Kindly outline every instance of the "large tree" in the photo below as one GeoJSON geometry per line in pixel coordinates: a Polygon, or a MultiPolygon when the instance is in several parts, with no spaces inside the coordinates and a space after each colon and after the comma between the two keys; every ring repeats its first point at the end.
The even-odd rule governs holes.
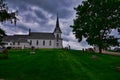
{"type": "MultiPolygon", "coordinates": [[[[2,23],[6,21],[11,21],[12,24],[13,22],[16,26],[16,21],[18,20],[16,16],[17,15],[17,11],[13,12],[10,12],[8,11],[8,7],[6,3],[5,4],[5,0],[0,0],[0,22],[2,23]]],[[[5,35],[5,31],[1,29],[0,30],[0,43],[1,45],[1,41],[4,35],[5,35]]]]}
{"type": "Polygon", "coordinates": [[[5,0],[0,0],[0,22],[8,21],[12,21],[10,22],[16,24],[17,18],[16,16],[17,12],[18,11],[13,12],[9,12],[8,9],[7,3],[5,3],[5,0]]]}
{"type": "Polygon", "coordinates": [[[83,37],[87,38],[87,40],[86,40],[90,45],[94,45],[99,47],[99,53],[102,53],[102,49],[107,47],[111,45],[118,45],[118,40],[114,35],[110,35],[110,34],[112,31],[114,29],[120,33],[120,0],[86,0],[85,2],[84,0],[80,6],[79,4],[77,8],[75,8],[76,12],[76,18],[74,19],[74,23],[71,27],[73,28],[73,32],[78,40],[81,41],[83,37]]]}
{"type": "Polygon", "coordinates": [[[0,29],[0,45],[2,45],[2,44],[1,41],[2,43],[2,38],[6,35],[4,30],[0,29]]]}

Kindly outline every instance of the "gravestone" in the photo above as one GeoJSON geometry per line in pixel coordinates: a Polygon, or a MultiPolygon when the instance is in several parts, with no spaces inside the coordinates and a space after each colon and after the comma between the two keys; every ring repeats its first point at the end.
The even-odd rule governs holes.
{"type": "Polygon", "coordinates": [[[98,59],[98,56],[94,55],[93,54],[91,58],[94,60],[98,59]]]}
{"type": "Polygon", "coordinates": [[[6,47],[3,51],[4,57],[4,59],[8,59],[8,49],[6,47]]]}
{"type": "Polygon", "coordinates": [[[31,48],[30,54],[32,55],[35,54],[35,49],[33,45],[31,48]]]}
{"type": "Polygon", "coordinates": [[[119,72],[120,72],[120,67],[116,67],[119,72]]]}

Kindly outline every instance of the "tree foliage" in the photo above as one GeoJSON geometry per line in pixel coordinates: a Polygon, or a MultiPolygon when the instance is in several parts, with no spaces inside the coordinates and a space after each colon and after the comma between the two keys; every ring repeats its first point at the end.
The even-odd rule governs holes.
{"type": "Polygon", "coordinates": [[[76,8],[75,7],[76,13],[76,18],[74,19],[74,23],[71,27],[73,28],[73,31],[76,37],[79,41],[81,41],[83,37],[87,38],[87,42],[91,45],[94,45],[99,47],[99,52],[101,53],[102,48],[105,48],[111,45],[118,45],[118,41],[117,40],[119,39],[115,38],[115,36],[109,34],[112,32],[113,28],[114,29],[118,31],[120,34],[120,1],[118,0],[86,0],[88,1],[83,1],[81,5],[77,5],[79,6],[76,8]]]}
{"type": "Polygon", "coordinates": [[[5,0],[0,0],[0,22],[9,21],[11,21],[12,24],[13,22],[16,26],[16,21],[18,20],[16,16],[18,11],[13,12],[9,12],[8,9],[7,3],[5,3],[5,0]]]}
{"type": "Polygon", "coordinates": [[[0,45],[2,45],[1,40],[2,42],[2,38],[6,35],[4,30],[0,29],[0,45]]]}
{"type": "MultiPolygon", "coordinates": [[[[0,0],[0,22],[2,23],[6,21],[11,21],[12,24],[13,22],[16,26],[17,19],[18,20],[16,16],[18,12],[18,11],[13,12],[9,12],[8,9],[8,7],[6,3],[5,4],[5,0],[0,0]]],[[[6,35],[4,30],[0,29],[0,45],[3,37],[4,36],[6,35]]]]}

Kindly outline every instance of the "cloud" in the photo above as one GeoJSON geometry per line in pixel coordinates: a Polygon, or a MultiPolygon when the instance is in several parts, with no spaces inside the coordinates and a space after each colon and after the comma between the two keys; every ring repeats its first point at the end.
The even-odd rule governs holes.
{"type": "Polygon", "coordinates": [[[116,31],[118,30],[113,29],[110,34],[111,35],[117,37],[115,38],[120,38],[120,36],[119,32],[116,31]]]}
{"type": "Polygon", "coordinates": [[[6,0],[6,1],[8,4],[10,11],[13,11],[18,10],[19,12],[18,16],[19,20],[17,23],[17,26],[15,26],[9,22],[5,23],[2,25],[1,25],[4,30],[5,30],[7,34],[28,34],[28,30],[30,27],[32,31],[37,32],[53,32],[56,24],[56,20],[57,14],[57,12],[59,16],[60,26],[63,33],[62,35],[63,39],[63,43],[64,47],[68,44],[70,44],[72,49],[80,49],[90,47],[84,39],[82,42],[78,42],[74,35],[73,36],[72,30],[69,26],[73,24],[73,19],[75,16],[75,12],[74,7],[75,7],[83,1],[81,0],[49,0],[17,0],[6,0]]]}

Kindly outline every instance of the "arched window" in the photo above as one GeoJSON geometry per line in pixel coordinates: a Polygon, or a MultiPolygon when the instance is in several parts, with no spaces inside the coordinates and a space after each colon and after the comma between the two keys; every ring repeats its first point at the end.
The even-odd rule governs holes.
{"type": "Polygon", "coordinates": [[[59,38],[59,34],[57,34],[57,38],[59,38]]]}
{"type": "Polygon", "coordinates": [[[59,43],[57,43],[57,48],[59,45],[59,43]]]}
{"type": "Polygon", "coordinates": [[[49,42],[49,46],[51,46],[51,39],[49,42]]]}
{"type": "Polygon", "coordinates": [[[13,45],[15,45],[15,42],[13,42],[13,45]]]}
{"type": "Polygon", "coordinates": [[[36,44],[37,46],[39,43],[37,39],[36,44]]]}
{"type": "Polygon", "coordinates": [[[45,41],[43,41],[43,46],[45,46],[45,41]]]}
{"type": "Polygon", "coordinates": [[[20,42],[18,42],[18,45],[20,45],[20,42]]]}
{"type": "Polygon", "coordinates": [[[57,38],[57,43],[59,41],[57,38]]]}
{"type": "Polygon", "coordinates": [[[31,39],[29,44],[32,45],[32,41],[31,39]]]}

